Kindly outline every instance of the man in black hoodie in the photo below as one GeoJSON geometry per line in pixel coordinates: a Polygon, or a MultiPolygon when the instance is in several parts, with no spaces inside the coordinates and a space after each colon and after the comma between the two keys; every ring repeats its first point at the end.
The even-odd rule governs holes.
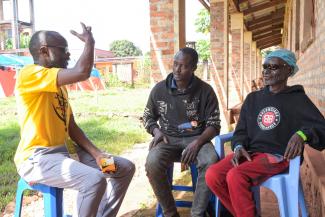
{"type": "Polygon", "coordinates": [[[288,86],[287,81],[289,76],[293,76],[298,70],[294,53],[285,49],[279,49],[271,53],[267,56],[263,66],[263,75],[264,83],[266,87],[261,90],[250,93],[245,100],[241,110],[239,122],[236,127],[232,141],[232,148],[234,152],[218,163],[210,167],[206,174],[206,180],[209,187],[220,199],[224,206],[236,217],[253,217],[256,215],[254,202],[251,187],[260,184],[270,177],[283,171],[288,168],[289,160],[297,156],[302,155],[305,143],[316,149],[321,150],[325,148],[325,121],[323,116],[307,96],[304,91],[301,85],[288,86]]]}
{"type": "Polygon", "coordinates": [[[193,72],[197,69],[198,56],[197,52],[191,48],[183,48],[174,56],[173,72],[169,74],[167,78],[156,85],[151,92],[144,113],[144,125],[148,132],[154,137],[150,145],[146,163],[146,172],[157,199],[162,206],[164,217],[175,217],[179,216],[167,177],[167,169],[176,161],[180,161],[185,164],[195,163],[198,170],[198,179],[191,214],[192,217],[202,217],[207,207],[211,193],[205,182],[205,174],[206,170],[209,166],[217,161],[217,156],[214,148],[210,140],[220,133],[220,124],[218,102],[212,87],[195,76],[193,72]]]}

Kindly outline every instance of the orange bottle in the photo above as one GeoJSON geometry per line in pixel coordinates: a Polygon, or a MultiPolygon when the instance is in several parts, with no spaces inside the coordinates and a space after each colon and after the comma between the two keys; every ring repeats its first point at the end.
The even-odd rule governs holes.
{"type": "Polygon", "coordinates": [[[101,169],[103,173],[112,173],[116,172],[116,168],[113,157],[108,157],[110,158],[101,158],[100,162],[101,166],[101,169]]]}

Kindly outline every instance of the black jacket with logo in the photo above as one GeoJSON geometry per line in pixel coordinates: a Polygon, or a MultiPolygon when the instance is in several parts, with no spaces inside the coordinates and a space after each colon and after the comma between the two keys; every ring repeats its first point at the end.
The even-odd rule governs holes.
{"type": "Polygon", "coordinates": [[[248,95],[243,104],[232,142],[232,148],[239,144],[243,145],[246,150],[253,152],[259,152],[284,155],[285,150],[289,140],[293,134],[299,130],[303,131],[307,138],[307,143],[312,147],[318,150],[325,149],[325,122],[324,118],[318,109],[311,101],[305,93],[302,85],[296,85],[288,88],[279,93],[271,93],[268,86],[259,91],[253,92],[248,95]]]}
{"type": "Polygon", "coordinates": [[[172,88],[172,82],[173,76],[171,72],[166,79],[156,84],[156,85],[151,92],[143,115],[144,125],[147,131],[152,134],[153,129],[157,127],[160,128],[163,133],[170,136],[183,137],[199,135],[204,131],[206,127],[211,126],[220,131],[220,123],[218,102],[214,91],[211,86],[198,78],[199,77],[194,76],[188,88],[183,92],[178,91],[176,88],[172,88]],[[183,129],[185,125],[194,123],[189,129],[183,129]],[[157,121],[159,121],[159,126],[157,122],[157,121]]]}

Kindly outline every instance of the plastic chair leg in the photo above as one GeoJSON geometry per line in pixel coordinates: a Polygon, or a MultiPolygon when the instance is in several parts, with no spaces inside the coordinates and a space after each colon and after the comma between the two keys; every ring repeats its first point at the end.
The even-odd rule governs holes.
{"type": "Polygon", "coordinates": [[[21,216],[21,212],[23,199],[23,189],[18,187],[16,194],[16,203],[14,217],[19,217],[21,216]]]}
{"type": "Polygon", "coordinates": [[[156,209],[156,217],[163,217],[163,214],[162,209],[159,203],[158,202],[156,209]]]}
{"type": "Polygon", "coordinates": [[[299,179],[298,195],[299,206],[301,211],[301,216],[304,217],[308,217],[308,214],[305,201],[304,196],[301,180],[299,179]]]}
{"type": "Polygon", "coordinates": [[[260,186],[256,186],[252,188],[253,195],[255,202],[256,211],[258,216],[261,216],[261,212],[260,197],[260,186]]]}
{"type": "Polygon", "coordinates": [[[282,184],[275,188],[272,189],[276,196],[278,203],[280,212],[280,216],[283,217],[289,217],[289,214],[287,205],[286,200],[287,202],[287,198],[285,184],[282,184]]]}
{"type": "Polygon", "coordinates": [[[218,217],[220,216],[221,208],[221,203],[218,197],[215,197],[215,216],[218,217]]]}

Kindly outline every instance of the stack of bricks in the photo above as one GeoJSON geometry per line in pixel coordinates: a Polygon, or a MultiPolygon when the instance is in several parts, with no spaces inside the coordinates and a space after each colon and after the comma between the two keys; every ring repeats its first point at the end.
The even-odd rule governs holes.
{"type": "Polygon", "coordinates": [[[151,67],[152,71],[151,76],[155,82],[162,80],[168,73],[172,71],[172,68],[175,43],[174,22],[174,15],[173,0],[150,0],[150,18],[151,36],[150,34],[151,52],[152,65],[151,67]]]}

